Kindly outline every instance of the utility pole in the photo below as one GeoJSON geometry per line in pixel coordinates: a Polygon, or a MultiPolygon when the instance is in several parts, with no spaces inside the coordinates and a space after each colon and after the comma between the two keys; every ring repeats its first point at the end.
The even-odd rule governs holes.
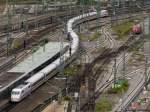
{"type": "Polygon", "coordinates": [[[125,61],[126,61],[125,57],[126,57],[125,49],[124,47],[123,58],[123,79],[125,79],[126,69],[126,65],[125,61]]]}
{"type": "Polygon", "coordinates": [[[26,28],[24,28],[27,36],[29,36],[29,32],[28,25],[28,19],[27,18],[29,17],[25,16],[24,20],[25,26],[24,27],[26,28]]]}
{"type": "Polygon", "coordinates": [[[84,14],[85,10],[84,12],[85,4],[85,0],[83,0],[83,3],[81,3],[82,7],[82,14],[84,14]]]}
{"type": "Polygon", "coordinates": [[[60,75],[63,76],[64,74],[64,61],[63,48],[64,44],[63,46],[63,40],[62,36],[63,38],[62,34],[63,36],[63,32],[60,37],[59,35],[60,48],[60,64],[61,62],[62,66],[60,66],[60,75]]]}
{"type": "Polygon", "coordinates": [[[27,14],[24,19],[25,21],[24,22],[25,26],[24,24],[24,30],[26,34],[26,35],[24,39],[24,49],[26,49],[26,43],[27,45],[26,40],[26,36],[28,39],[29,33],[28,25],[28,21],[27,17],[28,19],[27,14]]]}
{"type": "MultiPolygon", "coordinates": [[[[79,1],[79,14],[77,15],[80,15],[82,13],[80,9],[81,7],[81,3],[79,1]]],[[[78,28],[78,32],[81,33],[81,28],[79,23],[78,28]]],[[[82,10],[83,10],[83,9],[82,8],[82,10]]]]}
{"type": "Polygon", "coordinates": [[[100,15],[101,11],[101,7],[100,4],[101,6],[100,0],[98,0],[97,3],[97,17],[98,15],[97,22],[97,33],[98,31],[98,27],[100,27],[100,19],[101,13],[100,15]]]}
{"type": "Polygon", "coordinates": [[[145,57],[145,67],[144,71],[145,79],[145,87],[147,90],[147,84],[148,78],[147,74],[148,76],[147,72],[148,66],[148,57],[145,57]]]}
{"type": "MultiPolygon", "coordinates": [[[[150,35],[150,14],[148,19],[149,21],[148,20],[149,25],[148,29],[149,29],[148,35],[150,35]]],[[[147,10],[147,12],[148,12],[148,11],[147,10]]]]}
{"type": "Polygon", "coordinates": [[[12,12],[14,16],[15,14],[15,2],[16,1],[12,0],[11,5],[13,5],[13,7],[12,12]]]}
{"type": "Polygon", "coordinates": [[[25,26],[26,28],[26,19],[27,19],[24,13],[23,12],[23,8],[21,8],[20,11],[19,23],[20,25],[20,32],[23,32],[21,31],[25,32],[26,30],[25,26]]]}
{"type": "MultiPolygon", "coordinates": [[[[9,47],[10,41],[10,36],[11,38],[10,31],[12,30],[11,19],[11,14],[9,8],[7,10],[7,32],[6,30],[7,34],[7,38],[6,36],[7,40],[6,45],[7,45],[6,52],[7,58],[9,55],[9,49],[10,45],[9,47]]],[[[10,1],[6,0],[7,7],[8,5],[9,7],[9,3],[8,2],[10,1]]]]}
{"type": "Polygon", "coordinates": [[[48,9],[48,1],[46,0],[42,0],[43,10],[42,8],[43,12],[43,13],[47,13],[48,9]]]}
{"type": "MultiPolygon", "coordinates": [[[[64,77],[64,59],[63,50],[64,46],[63,39],[64,32],[62,31],[60,31],[59,41],[60,43],[60,60],[59,60],[61,64],[61,66],[59,66],[59,75],[60,77],[64,77]]],[[[66,79],[66,95],[68,93],[68,89],[67,80],[67,76],[65,77],[66,79]]],[[[60,20],[59,19],[56,15],[57,15],[57,13],[55,10],[55,16],[56,20],[60,20]]],[[[55,0],[54,3],[56,9],[57,7],[56,4],[57,6],[57,1],[55,0]]],[[[64,24],[66,25],[65,22],[64,24]]],[[[61,20],[61,22],[62,22],[62,21],[61,20]]]]}
{"type": "Polygon", "coordinates": [[[111,16],[111,26],[113,26],[113,24],[115,21],[114,22],[114,18],[116,15],[116,6],[115,5],[116,1],[115,0],[111,0],[112,13],[111,16]]]}
{"type": "MultiPolygon", "coordinates": [[[[37,1],[34,7],[34,14],[36,18],[38,14],[38,4],[37,1]]],[[[36,23],[36,19],[34,20],[35,24],[35,29],[38,29],[38,20],[36,23]]]]}
{"type": "Polygon", "coordinates": [[[114,59],[114,67],[113,65],[114,73],[114,86],[115,88],[116,81],[117,69],[116,61],[118,60],[114,59]]]}

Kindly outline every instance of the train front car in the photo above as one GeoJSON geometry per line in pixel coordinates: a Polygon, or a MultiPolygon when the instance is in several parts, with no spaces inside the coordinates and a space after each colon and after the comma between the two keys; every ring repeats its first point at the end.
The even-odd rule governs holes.
{"type": "Polygon", "coordinates": [[[133,25],[132,30],[133,33],[136,34],[140,34],[142,32],[141,25],[139,24],[135,24],[137,25],[133,25]]]}
{"type": "Polygon", "coordinates": [[[31,93],[31,87],[29,83],[25,83],[23,84],[22,84],[12,90],[11,95],[11,102],[19,102],[31,93]]]}

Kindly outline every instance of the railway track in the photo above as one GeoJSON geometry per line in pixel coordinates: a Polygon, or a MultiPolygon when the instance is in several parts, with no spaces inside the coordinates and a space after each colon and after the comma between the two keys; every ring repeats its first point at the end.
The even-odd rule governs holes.
{"type": "MultiPolygon", "coordinates": [[[[128,19],[128,17],[126,18],[127,17],[124,18],[120,17],[122,18],[117,18],[117,20],[128,19]]],[[[2,50],[2,55],[3,57],[4,53],[6,53],[6,51],[7,50],[2,50]],[[4,52],[4,51],[5,51],[5,52],[4,52]]],[[[108,38],[108,41],[111,41],[111,38],[108,38]]],[[[37,32],[37,33],[41,33],[39,32],[41,31],[37,32]]],[[[49,24],[52,25],[54,24],[49,24]]],[[[37,35],[39,34],[34,34],[37,35]]],[[[138,16],[137,14],[136,16],[138,16]]],[[[113,21],[115,21],[114,19],[113,21]]],[[[42,18],[42,17],[41,16],[41,18],[42,18]]],[[[102,23],[103,23],[103,22],[102,21],[102,23]]],[[[47,26],[48,26],[48,25],[47,24],[47,26]]],[[[41,25],[41,27],[42,27],[42,26],[41,25]]],[[[40,28],[39,27],[39,29],[40,29],[40,28]]],[[[111,45],[112,45],[112,44],[111,43],[111,45]]],[[[5,48],[5,47],[4,46],[4,48],[5,48]]]]}
{"type": "MultiPolygon", "coordinates": [[[[105,85],[105,83],[110,82],[112,80],[113,80],[114,75],[113,74],[113,69],[114,71],[113,65],[114,67],[114,62],[112,59],[110,63],[108,64],[110,64],[107,68],[106,66],[107,70],[104,69],[103,73],[99,76],[101,77],[97,79],[99,80],[96,81],[96,87],[98,87],[100,85],[105,85]],[[107,76],[106,78],[103,76],[107,76]],[[100,83],[105,82],[102,84],[100,83]],[[109,76],[108,75],[109,73],[110,75],[109,76]]],[[[123,62],[123,56],[119,56],[119,59],[117,59],[116,66],[117,66],[116,69],[117,71],[116,72],[120,71],[119,70],[119,65],[120,67],[123,62]]],[[[124,56],[127,58],[128,56],[129,55],[124,56]]],[[[125,60],[126,62],[128,61],[126,60],[125,60]]],[[[96,71],[98,71],[97,69],[96,71]]],[[[95,91],[97,91],[96,89],[95,91]]]]}
{"type": "Polygon", "coordinates": [[[104,25],[104,27],[102,27],[102,32],[105,36],[104,44],[105,42],[107,46],[108,44],[108,48],[111,49],[115,48],[117,44],[116,40],[110,36],[112,35],[108,33],[108,27],[107,29],[104,25]]]}
{"type": "Polygon", "coordinates": [[[119,14],[117,15],[122,14],[128,14],[126,13],[130,14],[138,12],[147,11],[149,11],[150,9],[149,7],[150,5],[149,3],[143,5],[135,4],[137,3],[132,3],[132,5],[127,5],[125,6],[123,5],[119,7],[117,6],[114,7],[116,8],[110,7],[108,7],[108,9],[110,13],[110,14],[114,15],[113,14],[114,9],[116,11],[116,15],[119,14]]]}
{"type": "MultiPolygon", "coordinates": [[[[7,104],[10,105],[10,106],[7,106],[3,110],[6,110],[9,109],[9,107],[11,107],[11,103],[7,104]]],[[[71,53],[75,54],[75,52],[76,50],[74,50],[76,47],[74,48],[74,46],[73,47],[74,48],[73,51],[71,53]]],[[[72,37],[69,37],[75,39],[79,37],[73,37],[73,35],[71,35],[72,37]]],[[[56,63],[56,62],[58,62],[58,59],[55,61],[55,64],[58,64],[58,63],[56,63]]],[[[70,59],[69,57],[68,61],[71,60],[74,56],[70,59]]],[[[50,65],[48,65],[48,67],[54,63],[50,64],[50,65]]],[[[78,43],[76,43],[77,45],[76,45],[77,47],[79,46],[77,46],[78,45],[78,43]]],[[[73,23],[70,23],[70,24],[73,24],[73,23]]],[[[64,54],[67,54],[68,52],[64,54]]],[[[66,56],[66,59],[68,55],[66,56]]],[[[45,69],[42,69],[42,70],[45,70],[45,69]]],[[[71,45],[71,47],[73,46],[71,45]]],[[[71,28],[72,28],[72,25],[71,28]]],[[[94,13],[95,14],[95,13],[94,13]]],[[[82,19],[82,18],[81,19],[82,19]]],[[[70,31],[70,30],[69,30],[70,31]]],[[[73,31],[72,31],[73,32],[73,31]]],[[[71,32],[70,32],[71,33],[71,32]]],[[[74,42],[74,41],[73,41],[74,42]]],[[[74,44],[73,45],[74,45],[74,44]]],[[[67,61],[67,60],[66,60],[67,61]]],[[[48,72],[49,73],[49,72],[48,72]]],[[[55,72],[54,72],[55,73],[55,72]]],[[[34,77],[34,76],[33,76],[34,77]]],[[[2,110],[2,109],[1,109],[2,110]]]]}
{"type": "MultiPolygon", "coordinates": [[[[126,50],[130,48],[134,46],[132,45],[135,45],[135,42],[134,41],[130,42],[133,44],[129,44],[128,48],[127,49],[126,43],[128,46],[127,42],[128,43],[132,40],[129,38],[124,44],[115,50],[114,50],[107,52],[106,53],[104,57],[103,58],[99,58],[99,59],[103,59],[105,63],[103,65],[107,64],[106,65],[111,61],[109,60],[115,57],[119,54],[124,51],[124,47],[126,47],[126,50]]],[[[108,78],[108,80],[106,80],[106,83],[105,83],[97,89],[90,98],[88,98],[87,102],[83,105],[81,106],[81,110],[84,112],[90,108],[87,108],[88,103],[93,102],[90,100],[94,98],[96,100],[101,94],[102,90],[103,90],[109,86],[110,82],[111,82],[112,84],[113,80],[109,80],[110,76],[111,78],[111,74],[108,78]]],[[[100,69],[102,68],[100,65],[99,69],[95,70],[98,71],[94,74],[89,76],[94,77],[94,79],[97,79],[99,76],[99,74],[103,75],[101,73],[104,71],[100,69]]],[[[86,69],[90,70],[91,70],[91,69],[93,66],[94,60],[90,66],[91,67],[86,69]]],[[[88,74],[92,73],[90,72],[92,71],[88,71],[88,74]]],[[[94,86],[93,88],[95,88],[94,86]]],[[[96,64],[96,61],[95,62],[96,64]]]]}
{"type": "MultiPolygon", "coordinates": [[[[9,103],[8,106],[5,108],[4,110],[6,109],[7,110],[6,108],[8,107],[9,108],[9,103]]],[[[56,28],[59,28],[60,26],[57,26],[56,28]]],[[[10,104],[10,107],[11,107],[11,104],[10,104]]],[[[56,29],[54,28],[53,30],[56,29]]],[[[17,62],[19,61],[18,59],[17,62]]],[[[49,29],[49,27],[47,29],[49,29]]],[[[36,40],[37,43],[37,40],[36,40]]],[[[21,59],[19,58],[21,60],[22,58],[21,59]]],[[[8,69],[8,68],[5,68],[8,69]]],[[[62,26],[61,26],[62,27],[62,26]]],[[[37,33],[37,32],[36,33],[37,33]]],[[[34,35],[35,36],[35,35],[34,35]]],[[[21,56],[22,57],[22,56],[21,56]]],[[[8,67],[8,66],[7,67],[8,67]]]]}
{"type": "MultiPolygon", "coordinates": [[[[59,24],[63,24],[61,23],[60,22],[56,20],[54,21],[50,19],[50,23],[45,22],[46,21],[48,20],[49,22],[49,18],[57,16],[64,18],[67,14],[68,18],[68,19],[77,14],[77,11],[73,10],[74,11],[70,11],[70,13],[65,12],[67,11],[63,12],[60,12],[56,14],[50,14],[44,15],[27,20],[30,22],[27,24],[32,24],[31,25],[31,27],[34,26],[31,29],[29,25],[28,25],[28,27],[30,31],[26,32],[29,34],[24,35],[26,36],[30,35],[30,38],[25,38],[27,39],[26,42],[27,43],[29,44],[32,43],[36,42],[38,39],[38,38],[51,30],[55,30],[57,28],[63,27],[59,24]],[[41,23],[41,25],[37,25],[40,27],[37,30],[33,29],[34,28],[35,23],[41,23]],[[44,22],[44,25],[43,23],[44,22]]],[[[5,56],[7,52],[7,48],[6,45],[5,45],[1,47],[0,52],[0,57],[1,57],[5,56]]],[[[23,50],[23,40],[19,43],[22,43],[22,45],[21,45],[16,49],[11,50],[10,53],[10,55],[12,51],[12,54],[16,53],[18,50],[18,48],[20,52],[20,49],[23,50]]],[[[23,34],[21,37],[20,35],[20,38],[24,38],[24,36],[23,34]]],[[[5,36],[8,34],[4,35],[5,34],[5,32],[1,37],[5,36]]]]}
{"type": "Polygon", "coordinates": [[[8,100],[7,100],[6,104],[2,107],[0,108],[0,112],[17,112],[21,110],[23,111],[21,112],[30,112],[36,109],[37,105],[43,104],[42,103],[43,101],[48,98],[51,97],[55,96],[58,92],[60,92],[64,86],[65,84],[65,80],[55,78],[58,76],[56,76],[47,81],[44,85],[40,87],[35,91],[33,92],[31,96],[29,96],[21,102],[17,103],[13,103],[8,100]],[[27,104],[28,103],[31,105],[29,106],[27,107],[29,108],[26,108],[27,104]]]}
{"type": "MultiPolygon", "coordinates": [[[[133,38],[129,38],[122,46],[119,46],[119,49],[116,50],[118,51],[118,54],[120,51],[124,51],[124,49],[127,49],[128,47],[127,46],[133,47],[132,44],[128,44],[129,42],[132,41],[133,38]],[[131,45],[131,46],[130,45],[131,45]]],[[[116,53],[116,51],[114,50],[112,52],[113,52],[112,55],[114,57],[116,53]]],[[[108,56],[109,57],[109,55],[107,55],[107,53],[106,53],[106,57],[108,56]]],[[[89,70],[90,68],[87,68],[87,70],[89,70]]],[[[89,74],[89,71],[88,71],[88,74],[89,74]]],[[[109,37],[109,35],[107,35],[109,37]]],[[[92,65],[89,65],[92,66],[92,65]]],[[[111,38],[110,39],[111,40],[111,38]]],[[[121,20],[121,19],[120,19],[121,20]]],[[[131,42],[132,43],[132,42],[131,42]]],[[[109,54],[109,53],[108,53],[109,54]]],[[[111,53],[110,54],[111,54],[111,53]]],[[[92,67],[91,68],[92,68],[92,67]]],[[[86,74],[86,73],[85,73],[86,74]]],[[[96,78],[95,78],[96,79],[96,78]]],[[[86,105],[87,106],[87,105],[86,105]]]]}
{"type": "Polygon", "coordinates": [[[120,104],[119,105],[118,107],[113,110],[116,112],[116,111],[119,112],[127,112],[125,111],[126,109],[129,105],[134,99],[143,89],[145,85],[144,81],[145,83],[145,78],[144,77],[140,75],[138,80],[136,81],[139,81],[135,83],[137,84],[133,86],[135,87],[132,87],[136,89],[132,89],[131,92],[130,91],[127,95],[126,93],[122,100],[124,101],[120,104]]]}
{"type": "MultiPolygon", "coordinates": [[[[61,26],[59,22],[55,22],[57,23],[48,24],[50,25],[45,25],[44,27],[42,26],[40,27],[36,30],[34,29],[28,32],[28,34],[20,36],[20,38],[23,38],[23,40],[26,36],[31,35],[27,38],[26,39],[26,43],[29,43],[25,45],[27,46],[25,47],[27,47],[36,42],[40,39],[41,41],[41,38],[38,38],[44,35],[50,31],[52,31],[58,28],[62,28],[62,24],[61,26]]],[[[23,41],[24,40],[20,41],[20,44],[16,50],[16,48],[12,50],[11,50],[9,55],[11,55],[12,52],[12,54],[16,54],[16,53],[21,51],[21,49],[22,51],[24,47],[23,46],[23,41]]],[[[0,48],[0,57],[6,56],[7,51],[7,47],[8,46],[4,45],[0,48]]]]}
{"type": "MultiPolygon", "coordinates": [[[[108,55],[107,52],[105,53],[104,54],[108,55]]],[[[98,57],[102,59],[102,56],[98,57]]],[[[102,55],[104,56],[106,55],[102,55]]]]}
{"type": "MultiPolygon", "coordinates": [[[[55,17],[60,17],[60,18],[68,16],[71,14],[72,14],[72,16],[77,14],[78,12],[74,9],[72,9],[68,14],[68,10],[64,11],[56,12],[56,15],[55,13],[45,14],[37,16],[30,18],[26,21],[24,22],[28,24],[28,30],[30,30],[34,28],[35,28],[36,25],[34,24],[38,24],[38,26],[41,26],[52,23],[52,22],[56,22],[55,17]]],[[[17,29],[18,31],[21,27],[21,22],[18,23],[16,20],[12,22],[12,25],[9,29],[13,28],[12,29],[12,31],[16,32],[17,29]]],[[[7,27],[7,23],[3,24],[1,24],[0,27],[0,31],[5,33],[5,30],[6,32],[8,28],[7,27]]],[[[11,31],[11,30],[9,31],[10,33],[11,31]]]]}
{"type": "Polygon", "coordinates": [[[109,53],[108,54],[109,51],[105,53],[101,56],[100,57],[101,59],[106,55],[104,54],[108,55],[109,53]]]}
{"type": "MultiPolygon", "coordinates": [[[[63,12],[56,12],[56,14],[52,13],[54,14],[50,13],[52,14],[41,15],[36,17],[29,18],[27,22],[28,24],[29,30],[35,26],[35,23],[38,23],[40,25],[41,24],[42,26],[43,22],[44,21],[45,23],[43,24],[47,24],[45,21],[52,22],[50,21],[54,21],[52,19],[51,16],[52,17],[56,16],[60,16],[60,18],[65,15],[66,17],[68,14],[68,10],[64,10],[63,12]],[[51,19],[49,19],[50,17],[51,18],[51,19]]],[[[18,26],[22,23],[17,23],[16,20],[13,24],[14,28],[13,30],[14,30],[18,29],[16,28],[21,26],[18,26]]],[[[124,9],[124,10],[129,10],[130,12],[130,7],[124,7],[126,8],[121,8],[119,9],[119,8],[116,10],[124,9]]],[[[149,10],[149,4],[146,6],[144,7],[146,7],[144,11],[148,11],[146,10],[149,10]]],[[[6,28],[5,25],[6,24],[1,24],[1,28],[0,26],[1,29],[6,28]]],[[[73,13],[77,13],[76,9],[73,8],[71,12],[73,13]]],[[[138,11],[135,11],[135,13],[141,11],[142,11],[144,10],[139,9],[138,11]]],[[[122,14],[124,14],[129,13],[127,11],[126,12],[122,12],[122,14]]],[[[110,11],[110,15],[112,12],[113,11],[110,11]]],[[[134,13],[133,11],[132,13],[134,13]]]]}
{"type": "Polygon", "coordinates": [[[25,49],[23,45],[24,43],[23,44],[24,40],[23,39],[26,38],[26,41],[27,45],[26,43],[26,48],[30,48],[32,45],[34,43],[39,42],[37,41],[42,39],[38,37],[42,36],[41,37],[49,31],[55,30],[55,29],[59,27],[60,29],[60,26],[59,25],[54,23],[55,24],[47,25],[48,26],[42,29],[40,29],[40,28],[33,33],[33,29],[31,32],[30,31],[28,35],[31,35],[27,38],[26,37],[27,35],[25,34],[26,35],[22,35],[19,37],[20,39],[19,47],[18,45],[17,48],[12,48],[12,46],[9,46],[13,49],[8,49],[8,52],[7,49],[7,45],[5,44],[1,45],[0,52],[0,57],[8,56],[7,55],[7,51],[8,53],[8,55],[11,56],[18,53],[23,51],[25,49]],[[22,41],[21,39],[22,38],[22,41]]]}

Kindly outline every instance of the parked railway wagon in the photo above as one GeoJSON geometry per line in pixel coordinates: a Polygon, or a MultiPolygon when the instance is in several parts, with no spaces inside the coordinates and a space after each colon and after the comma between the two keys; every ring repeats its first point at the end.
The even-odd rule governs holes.
{"type": "Polygon", "coordinates": [[[109,16],[108,11],[109,10],[101,10],[100,15],[102,17],[108,17],[109,16]]]}
{"type": "Polygon", "coordinates": [[[133,24],[132,31],[134,34],[140,34],[142,31],[141,25],[139,24],[135,24],[134,26],[133,24]]]}

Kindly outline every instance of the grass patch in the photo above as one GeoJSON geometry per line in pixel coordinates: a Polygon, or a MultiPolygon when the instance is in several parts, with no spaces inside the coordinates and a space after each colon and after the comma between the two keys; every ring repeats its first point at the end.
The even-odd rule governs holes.
{"type": "Polygon", "coordinates": [[[67,67],[64,72],[65,75],[70,76],[75,75],[80,68],[81,70],[81,65],[72,65],[68,67],[67,67]]]}
{"type": "Polygon", "coordinates": [[[106,112],[111,111],[112,107],[112,105],[107,99],[104,99],[100,100],[100,101],[96,103],[96,108],[95,106],[96,112],[106,112]]]}
{"type": "Polygon", "coordinates": [[[91,31],[97,31],[95,30],[102,28],[98,26],[93,26],[89,28],[89,31],[93,32],[91,31]]]}
{"type": "Polygon", "coordinates": [[[80,33],[77,33],[77,34],[81,40],[84,39],[84,35],[80,33]]]}
{"type": "Polygon", "coordinates": [[[90,41],[97,40],[95,39],[100,38],[101,34],[100,32],[96,32],[91,36],[90,41]]]}
{"type": "Polygon", "coordinates": [[[150,42],[150,35],[148,34],[149,35],[144,35],[144,37],[145,41],[146,41],[150,42]]]}
{"type": "Polygon", "coordinates": [[[109,93],[107,94],[119,94],[127,90],[129,86],[128,80],[122,79],[121,79],[117,81],[115,85],[116,86],[114,86],[110,88],[109,88],[107,92],[109,93]]]}
{"type": "Polygon", "coordinates": [[[98,53],[102,53],[106,50],[108,49],[105,47],[101,47],[99,48],[98,48],[92,51],[91,53],[95,53],[93,54],[98,53]]]}
{"type": "Polygon", "coordinates": [[[77,33],[80,39],[83,40],[87,40],[88,38],[89,41],[93,41],[97,39],[101,36],[101,33],[99,32],[95,32],[91,35],[90,33],[90,35],[86,35],[82,33],[77,33]]]}
{"type": "Polygon", "coordinates": [[[124,36],[128,35],[131,30],[132,26],[134,25],[134,21],[130,20],[132,21],[128,21],[121,24],[113,27],[112,29],[117,33],[118,37],[117,39],[119,39],[117,40],[123,39],[124,36]]]}

